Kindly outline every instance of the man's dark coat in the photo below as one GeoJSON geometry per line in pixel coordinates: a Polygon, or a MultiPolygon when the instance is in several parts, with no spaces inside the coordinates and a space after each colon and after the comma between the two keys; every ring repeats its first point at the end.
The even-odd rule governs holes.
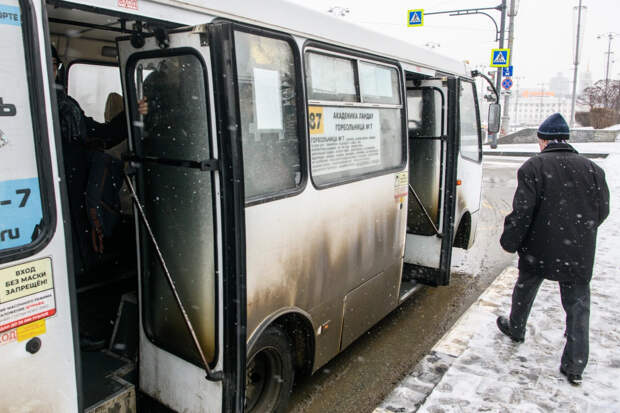
{"type": "Polygon", "coordinates": [[[518,171],[518,185],[513,202],[513,211],[505,218],[504,229],[500,242],[503,248],[509,252],[519,251],[519,270],[551,280],[562,281],[590,282],[592,275],[597,229],[609,213],[609,192],[605,179],[604,171],[592,161],[578,154],[576,150],[566,143],[550,143],[542,152],[526,161],[518,171]]]}

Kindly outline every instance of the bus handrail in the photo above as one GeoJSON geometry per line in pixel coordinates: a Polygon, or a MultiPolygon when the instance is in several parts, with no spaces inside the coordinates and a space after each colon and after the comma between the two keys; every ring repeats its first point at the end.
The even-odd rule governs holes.
{"type": "Polygon", "coordinates": [[[418,203],[425,216],[433,228],[435,232],[436,235],[441,239],[442,235],[439,231],[427,210],[420,199],[418,195],[410,183],[408,184],[410,192],[411,192],[414,196],[418,203]]]}

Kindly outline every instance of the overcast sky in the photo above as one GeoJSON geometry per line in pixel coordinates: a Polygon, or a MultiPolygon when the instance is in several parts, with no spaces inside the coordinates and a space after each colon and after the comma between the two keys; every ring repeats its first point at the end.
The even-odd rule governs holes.
{"type": "MultiPolygon", "coordinates": [[[[439,44],[434,50],[461,60],[469,60],[472,67],[479,65],[489,66],[491,49],[498,47],[495,38],[495,27],[488,17],[481,15],[452,17],[447,15],[426,15],[423,27],[412,28],[406,27],[408,9],[423,9],[427,12],[483,7],[492,7],[501,4],[501,0],[382,0],[289,0],[308,7],[326,12],[335,5],[350,10],[343,19],[396,36],[412,43],[423,46],[429,43],[439,44]]],[[[576,17],[574,9],[579,0],[517,0],[518,12],[515,18],[515,38],[513,48],[514,79],[520,86],[540,89],[542,82],[547,89],[550,78],[559,72],[572,81],[573,75],[573,58],[576,17]]],[[[608,38],[597,40],[597,35],[617,31],[618,36],[612,43],[612,61],[620,52],[620,0],[583,0],[582,4],[587,7],[585,19],[585,30],[582,55],[579,67],[580,74],[589,68],[594,81],[605,78],[606,56],[608,38]]],[[[617,64],[610,63],[610,78],[620,79],[620,59],[617,64]]],[[[500,11],[491,10],[487,12],[496,18],[499,27],[500,21],[500,11]]]]}

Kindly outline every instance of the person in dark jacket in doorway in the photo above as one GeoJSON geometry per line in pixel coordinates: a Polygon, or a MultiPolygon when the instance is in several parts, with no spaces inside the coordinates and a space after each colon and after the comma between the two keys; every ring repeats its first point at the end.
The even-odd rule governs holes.
{"type": "Polygon", "coordinates": [[[578,153],[573,147],[565,142],[569,137],[569,126],[558,112],[545,120],[537,130],[541,152],[524,163],[518,171],[518,183],[513,202],[513,211],[505,218],[504,229],[500,242],[507,252],[519,252],[519,276],[513,291],[511,312],[509,318],[501,316],[496,320],[499,330],[516,342],[524,342],[527,318],[541,282],[545,279],[559,281],[562,305],[566,313],[566,343],[561,360],[560,370],[571,384],[579,385],[588,360],[589,346],[590,282],[592,276],[597,230],[609,213],[609,192],[602,168],[578,153]]]}
{"type": "MultiPolygon", "coordinates": [[[[106,171],[106,173],[112,170],[111,166],[116,165],[116,179],[120,189],[120,175],[122,167],[112,163],[111,158],[102,151],[113,146],[128,138],[128,129],[124,110],[108,122],[101,123],[86,115],[76,100],[68,95],[59,77],[59,67],[62,63],[55,47],[51,45],[53,74],[55,80],[58,113],[62,143],[62,147],[72,228],[74,268],[77,274],[82,274],[96,265],[95,254],[102,254],[104,233],[101,223],[99,208],[89,208],[88,195],[95,193],[87,184],[94,179],[90,172],[106,171]]],[[[148,113],[148,103],[143,99],[138,102],[138,111],[142,114],[148,113]]],[[[105,174],[101,172],[95,179],[102,180],[105,174]]]]}

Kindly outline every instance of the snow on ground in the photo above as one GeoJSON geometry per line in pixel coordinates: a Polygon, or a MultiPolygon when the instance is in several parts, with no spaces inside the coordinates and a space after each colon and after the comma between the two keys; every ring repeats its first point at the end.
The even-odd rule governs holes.
{"type": "Polygon", "coordinates": [[[556,282],[544,281],[535,300],[528,324],[525,343],[517,344],[499,332],[495,323],[497,316],[509,314],[512,289],[518,273],[515,267],[508,267],[434,348],[382,403],[374,413],[397,412],[461,412],[468,411],[517,412],[542,412],[555,411],[578,412],[620,412],[620,265],[616,257],[620,246],[620,144],[616,144],[608,158],[595,160],[605,168],[611,194],[611,215],[599,229],[594,277],[591,286],[590,352],[589,362],[583,375],[584,381],[580,387],[571,386],[559,371],[560,360],[565,340],[563,336],[565,315],[560,302],[559,288],[556,282]]]}

